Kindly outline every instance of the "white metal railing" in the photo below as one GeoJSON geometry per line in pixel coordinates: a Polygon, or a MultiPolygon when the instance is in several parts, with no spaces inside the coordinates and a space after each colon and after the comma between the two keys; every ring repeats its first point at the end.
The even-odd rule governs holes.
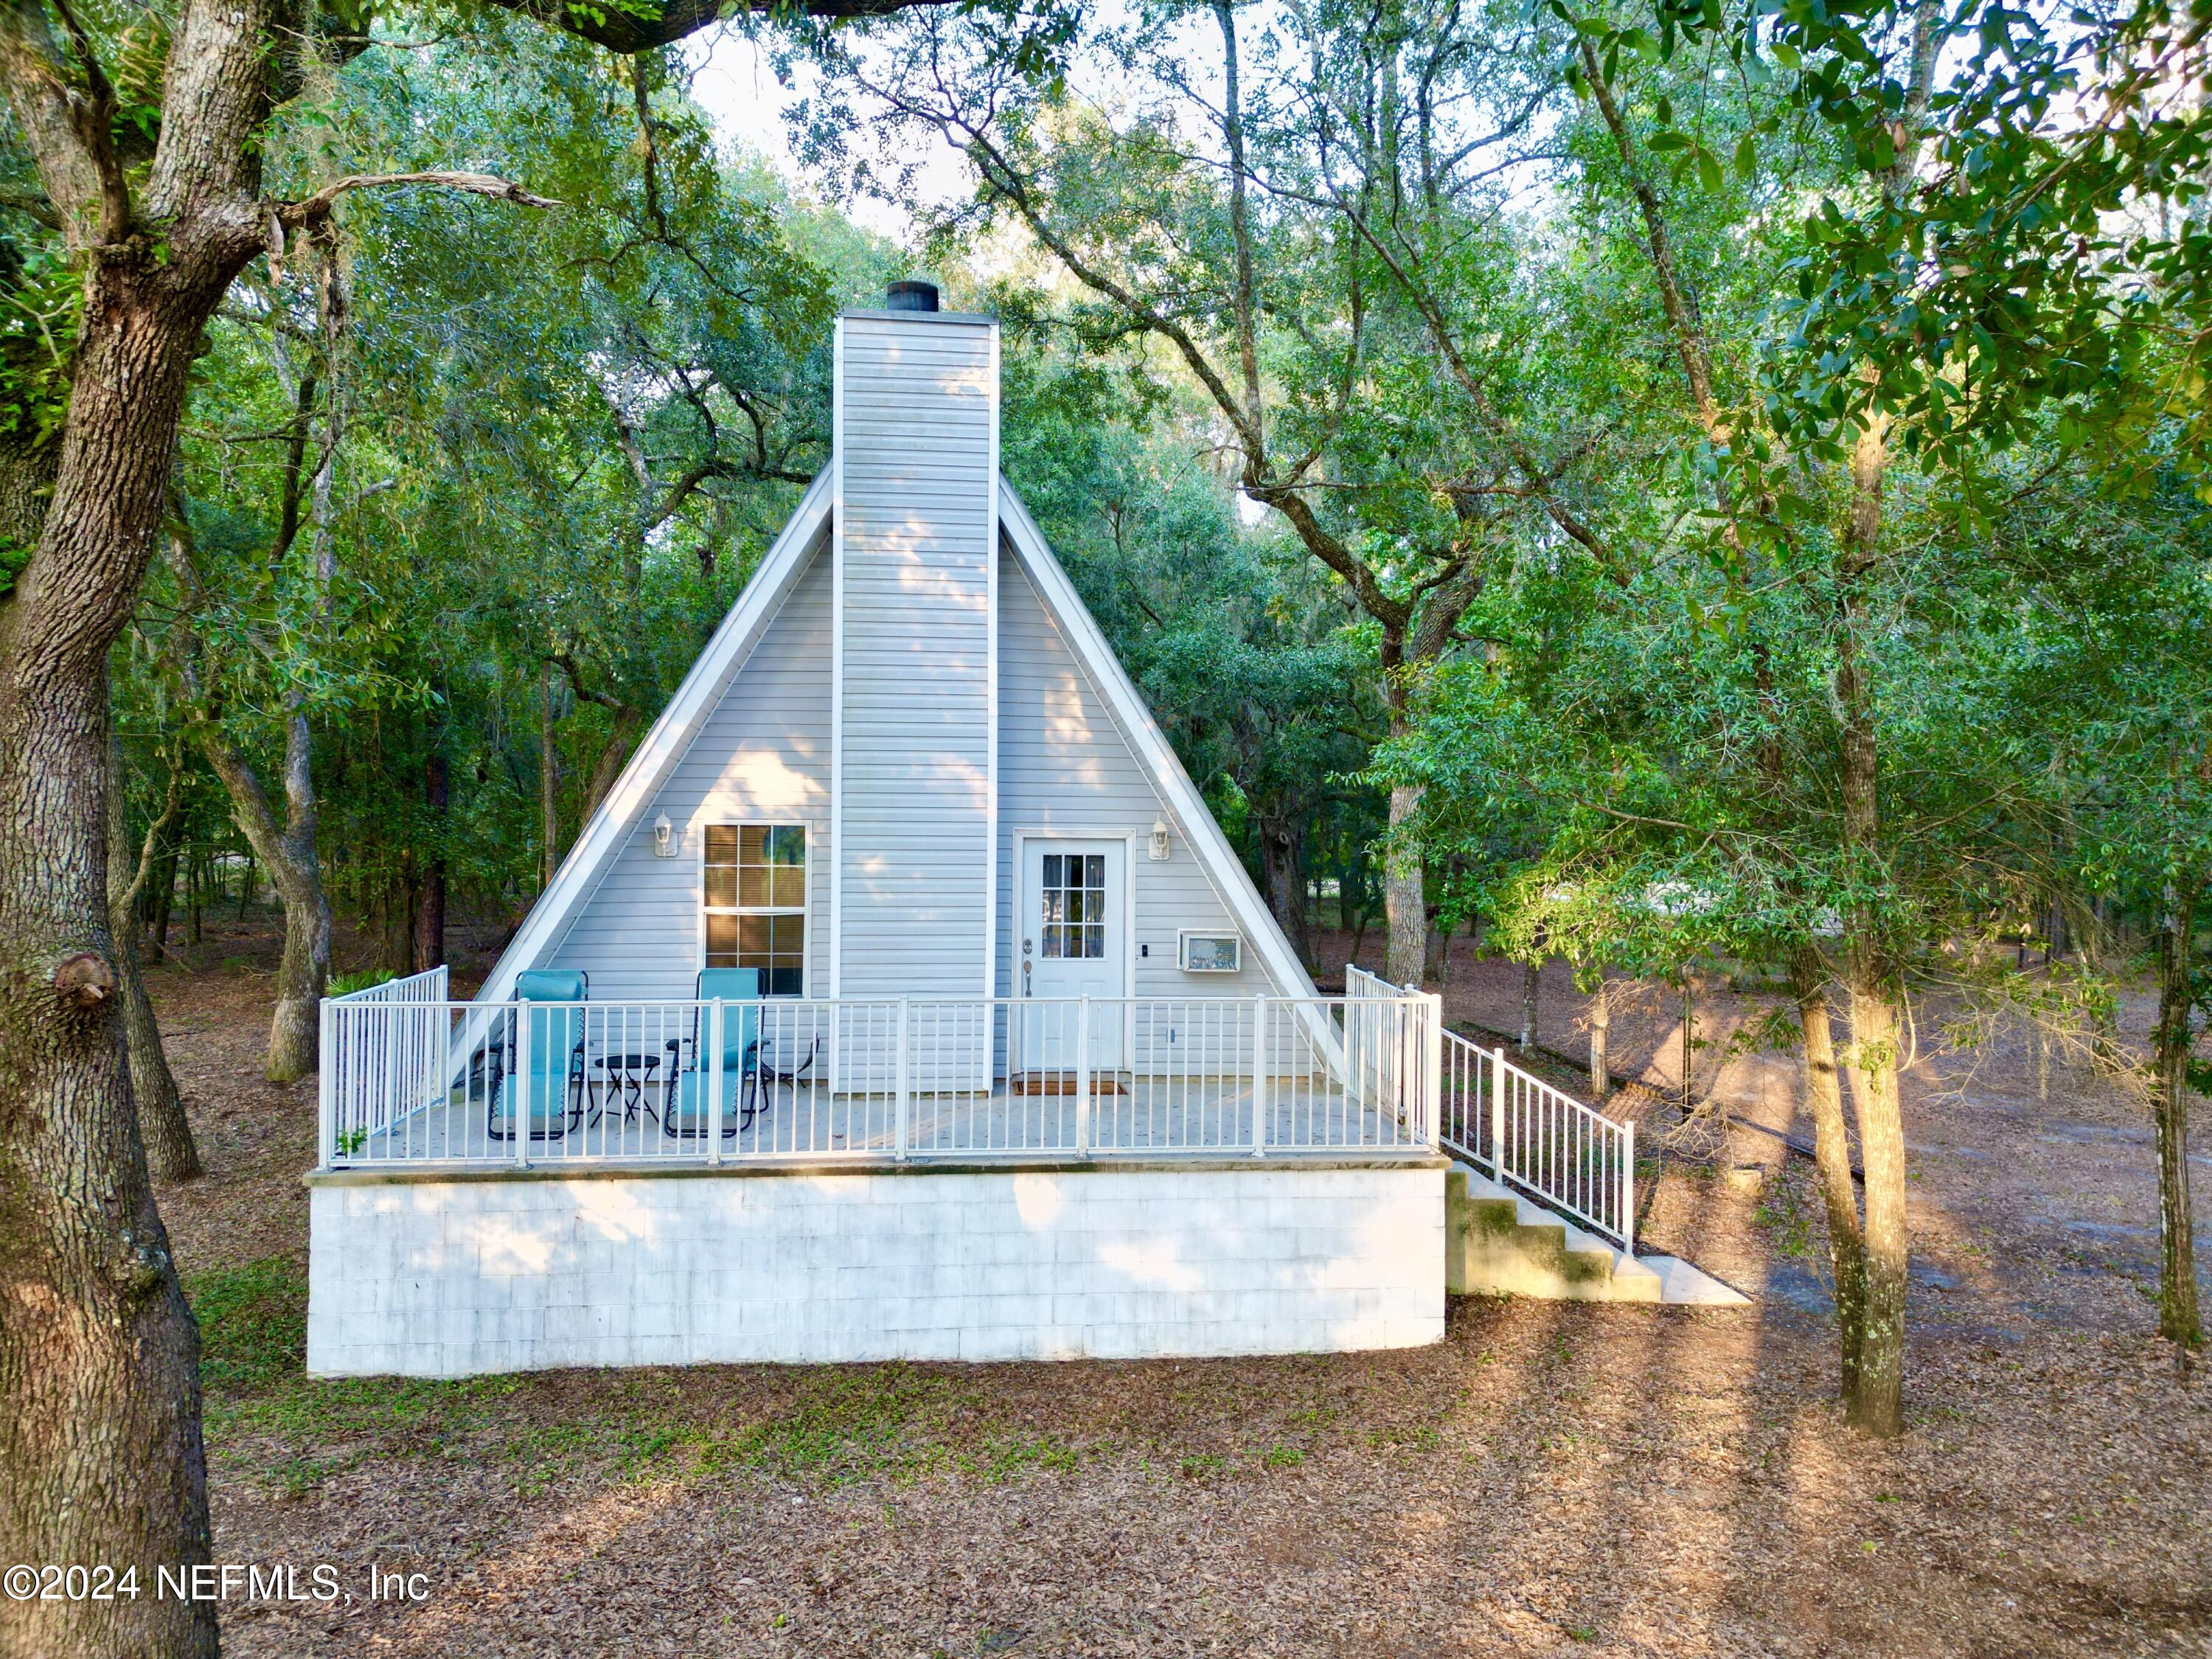
{"type": "Polygon", "coordinates": [[[1437,999],[1418,994],[1337,998],[894,999],[460,1003],[411,993],[332,999],[324,1004],[321,1145],[324,1167],[443,1163],[872,1158],[892,1161],[1435,1152],[1438,1146],[1442,1030],[1437,999]]]}
{"type": "Polygon", "coordinates": [[[1443,1032],[1441,1141],[1447,1149],[1634,1253],[1634,1125],[1607,1117],[1510,1063],[1503,1048],[1486,1049],[1449,1030],[1443,1032]]]}
{"type": "Polygon", "coordinates": [[[1395,999],[1408,994],[1381,976],[1352,964],[1347,964],[1345,969],[1346,996],[1352,999],[1395,999]]]}
{"type": "MultiPolygon", "coordinates": [[[[424,972],[394,979],[326,1000],[322,1003],[319,1075],[321,1164],[329,1165],[337,1147],[331,1138],[338,1121],[333,1084],[341,1077],[356,1079],[362,1100],[384,1114],[374,1127],[381,1128],[396,1110],[435,1092],[447,1054],[444,1010],[449,1000],[448,969],[442,964],[424,972]]],[[[359,1127],[365,1132],[372,1127],[368,1116],[358,1115],[359,1127]]]]}
{"type": "MultiPolygon", "coordinates": [[[[1439,1072],[1440,1143],[1483,1170],[1635,1253],[1634,1125],[1610,1119],[1510,1063],[1503,1047],[1490,1050],[1440,1026],[1441,1048],[1439,1072]]],[[[1382,978],[1348,964],[1346,994],[1354,1000],[1389,998],[1407,994],[1382,978]]]]}

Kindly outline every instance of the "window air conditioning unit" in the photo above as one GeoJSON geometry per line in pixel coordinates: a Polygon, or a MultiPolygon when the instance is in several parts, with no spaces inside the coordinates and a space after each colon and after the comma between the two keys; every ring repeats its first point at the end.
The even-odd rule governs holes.
{"type": "Polygon", "coordinates": [[[1180,930],[1178,935],[1178,968],[1187,973],[1236,973],[1241,969],[1242,940],[1240,933],[1180,930]]]}

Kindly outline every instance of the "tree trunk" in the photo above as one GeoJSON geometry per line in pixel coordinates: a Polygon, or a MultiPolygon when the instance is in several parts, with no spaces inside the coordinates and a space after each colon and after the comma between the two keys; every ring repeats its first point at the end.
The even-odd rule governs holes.
{"type": "Polygon", "coordinates": [[[1392,788],[1389,806],[1389,837],[1386,844],[1384,892],[1387,935],[1385,978],[1399,986],[1417,988],[1423,982],[1427,930],[1423,855],[1411,831],[1423,793],[1418,787],[1401,785],[1392,788]]]}
{"type": "MultiPolygon", "coordinates": [[[[1881,939],[1881,920],[1870,906],[1846,907],[1844,951],[1851,1025],[1850,1056],[1865,1176],[1864,1247],[1865,1307],[1858,1396],[1846,1403],[1856,1424],[1877,1436],[1899,1435],[1904,1428],[1902,1384],[1909,1242],[1905,1163],[1898,1073],[1901,1034],[1891,965],[1881,939]]],[[[1864,582],[1876,560],[1887,459],[1885,420],[1874,416],[1854,447],[1850,465],[1851,497],[1838,582],[1834,693],[1840,720],[1839,787],[1845,848],[1852,860],[1851,876],[1870,890],[1881,884],[1877,744],[1871,687],[1862,644],[1868,630],[1864,582]]]]}
{"type": "Polygon", "coordinates": [[[1898,1074],[1900,1030],[1894,999],[1884,980],[1862,965],[1853,969],[1850,992],[1852,1034],[1851,1069],[1858,1111],[1865,1181],[1865,1312],[1857,1400],[1847,1402],[1853,1421],[1874,1434],[1893,1437],[1904,1431],[1902,1381],[1909,1240],[1906,1214],[1906,1175],[1898,1074]]]}
{"type": "Polygon", "coordinates": [[[386,882],[379,908],[381,913],[381,966],[395,977],[412,972],[415,915],[422,884],[412,852],[402,853],[398,872],[386,882]]]}
{"type": "Polygon", "coordinates": [[[144,848],[134,850],[131,843],[123,751],[118,737],[111,742],[106,807],[108,901],[133,1097],[152,1174],[158,1179],[173,1182],[191,1180],[203,1174],[203,1166],[161,1043],[157,1018],[135,957],[136,917],[144,872],[159,865],[153,850],[166,835],[176,807],[174,781],[165,815],[149,828],[144,848]]]}
{"type": "Polygon", "coordinates": [[[146,960],[157,963],[165,960],[167,940],[172,925],[180,861],[180,834],[173,825],[164,836],[162,849],[152,873],[153,893],[147,939],[146,960]]]}
{"type": "Polygon", "coordinates": [[[436,838],[425,872],[415,918],[412,970],[419,974],[445,964],[448,865],[445,842],[450,814],[450,766],[444,753],[434,751],[425,763],[424,798],[436,838]]]}
{"type": "Polygon", "coordinates": [[[1540,986],[1540,961],[1523,963],[1522,989],[1522,1018],[1517,1046],[1525,1052],[1534,1049],[1537,1040],[1540,986]]]}
{"type": "Polygon", "coordinates": [[[579,815],[580,833],[617,782],[633,749],[643,719],[643,710],[624,702],[612,711],[609,738],[601,750],[586,787],[586,796],[579,815]]]}
{"type": "Polygon", "coordinates": [[[1601,973],[1590,1002],[1589,1022],[1589,1067],[1592,1093],[1591,1106],[1601,1105],[1610,1091],[1609,1052],[1609,986],[1601,973]]]}
{"type": "Polygon", "coordinates": [[[2155,1045],[2156,1093],[2154,1105],[2159,1163],[2162,1256],[2160,1305],[2160,1334],[2191,1347],[2203,1341],[2197,1297],[2187,1142],[2192,1030],[2190,950],[2196,902],[2193,895],[2185,900],[2170,883],[2164,893],[2158,940],[2159,1006],[2155,1045]]]}
{"type": "Polygon", "coordinates": [[[1694,1077],[1696,1032],[1695,1016],[1695,978],[1686,967],[1680,981],[1680,1024],[1683,1072],[1680,1107],[1686,1116],[1692,1110],[1695,1098],[1694,1077]]]}
{"type": "Polygon", "coordinates": [[[317,813],[309,766],[310,736],[305,714],[295,712],[288,725],[285,781],[288,801],[287,822],[280,833],[264,806],[263,832],[273,843],[259,849],[283,902],[286,931],[264,1075],[272,1082],[290,1083],[314,1071],[319,1062],[319,1006],[330,977],[331,915],[321,883],[316,842],[317,813]]]}
{"type": "Polygon", "coordinates": [[[540,799],[542,829],[540,892],[551,885],[560,860],[559,833],[560,823],[557,793],[559,780],[558,759],[555,730],[555,690],[551,670],[546,670],[541,680],[541,736],[540,799]]]}
{"type": "Polygon", "coordinates": [[[1312,963],[1311,941],[1307,924],[1302,840],[1296,819],[1263,814],[1257,817],[1264,890],[1269,909],[1304,963],[1312,963]]]}
{"type": "Polygon", "coordinates": [[[1864,1244],[1852,1170],[1852,1153],[1832,1036],[1825,965],[1810,945],[1801,948],[1792,959],[1791,977],[1799,1016],[1806,1103],[1814,1125],[1816,1160],[1825,1202],[1838,1328],[1841,1397],[1848,1403],[1858,1399],[1864,1326],[1864,1244]]]}
{"type": "MultiPolygon", "coordinates": [[[[173,502],[166,544],[167,561],[187,594],[187,606],[172,621],[173,659],[194,718],[193,734],[230,798],[234,817],[249,846],[240,906],[241,920],[252,889],[255,857],[266,867],[283,911],[286,933],[264,1074],[273,1082],[289,1083],[313,1071],[318,1064],[319,1004],[329,978],[331,918],[322,882],[317,845],[318,814],[313,781],[311,732],[301,691],[287,694],[283,777],[287,815],[280,826],[252,766],[212,717],[198,674],[198,647],[191,613],[205,599],[181,501],[173,502]]],[[[318,526],[319,562],[327,559],[318,526]]],[[[326,587],[326,569],[318,578],[326,587]]]]}
{"type": "Polygon", "coordinates": [[[189,368],[204,322],[229,282],[230,267],[210,280],[190,237],[161,245],[137,234],[88,252],[68,416],[50,509],[33,556],[0,614],[0,1562],[100,1564],[136,1573],[147,1591],[128,1600],[0,1602],[0,1652],[100,1659],[215,1654],[215,1607],[151,1595],[157,1569],[208,1562],[211,1557],[198,1387],[198,1339],[153,1200],[125,1042],[106,884],[109,648],[130,615],[151,546],[189,368]]]}

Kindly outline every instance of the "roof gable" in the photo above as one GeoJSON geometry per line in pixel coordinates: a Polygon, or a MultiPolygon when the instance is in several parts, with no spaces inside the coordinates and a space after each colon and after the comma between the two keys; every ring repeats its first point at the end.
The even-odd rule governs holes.
{"type": "MultiPolygon", "coordinates": [[[[814,480],[757,570],[587,823],[481,989],[477,1000],[492,1003],[510,998],[515,974],[556,947],[570,921],[591,895],[763,636],[828,531],[831,500],[830,475],[827,469],[814,480]]],[[[1310,979],[1146,704],[1018,496],[1001,475],[999,488],[1000,532],[1167,811],[1275,984],[1310,997],[1315,994],[1310,979]]]]}

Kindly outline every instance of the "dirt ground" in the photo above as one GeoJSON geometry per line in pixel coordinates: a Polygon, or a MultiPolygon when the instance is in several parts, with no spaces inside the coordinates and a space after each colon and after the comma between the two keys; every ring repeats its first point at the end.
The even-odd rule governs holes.
{"type": "MultiPolygon", "coordinates": [[[[336,1569],[353,1601],[233,1604],[225,1643],[233,1655],[1875,1655],[2212,1654],[2212,1382],[2181,1376],[2153,1329],[2158,1235],[2148,1128],[2136,1109],[2062,1067],[2040,1091],[2026,1049],[1922,1057],[1907,1079],[1916,1256],[1909,1364],[1911,1432],[1890,1445],[1859,1438],[1836,1413],[1820,1221],[1808,1166],[1749,1129],[1647,1170],[1644,1240],[1693,1260],[1758,1299],[1741,1312],[1458,1301],[1442,1345],[1385,1354],[1173,1364],[724,1368],[542,1374],[453,1384],[308,1382],[299,1372],[314,1087],[260,1081],[274,941],[250,918],[150,976],[210,1176],[160,1197],[206,1332],[210,1466],[221,1559],[336,1569]],[[368,1600],[369,1569],[421,1575],[422,1601],[368,1600]]],[[[1696,1091],[1778,1129],[1796,1115],[1795,1070],[1778,1058],[1713,1059],[1758,999],[1712,993],[1700,1000],[1696,1091]]],[[[1623,989],[1612,1044],[1648,1150],[1668,1137],[1682,1055],[1674,1006],[1623,989]]],[[[1518,1025],[1519,970],[1462,951],[1447,982],[1449,1018],[1492,1031],[1518,1025]]],[[[1558,969],[1545,974],[1540,1042],[1566,1055],[1583,1049],[1582,1002],[1558,969]]]]}

